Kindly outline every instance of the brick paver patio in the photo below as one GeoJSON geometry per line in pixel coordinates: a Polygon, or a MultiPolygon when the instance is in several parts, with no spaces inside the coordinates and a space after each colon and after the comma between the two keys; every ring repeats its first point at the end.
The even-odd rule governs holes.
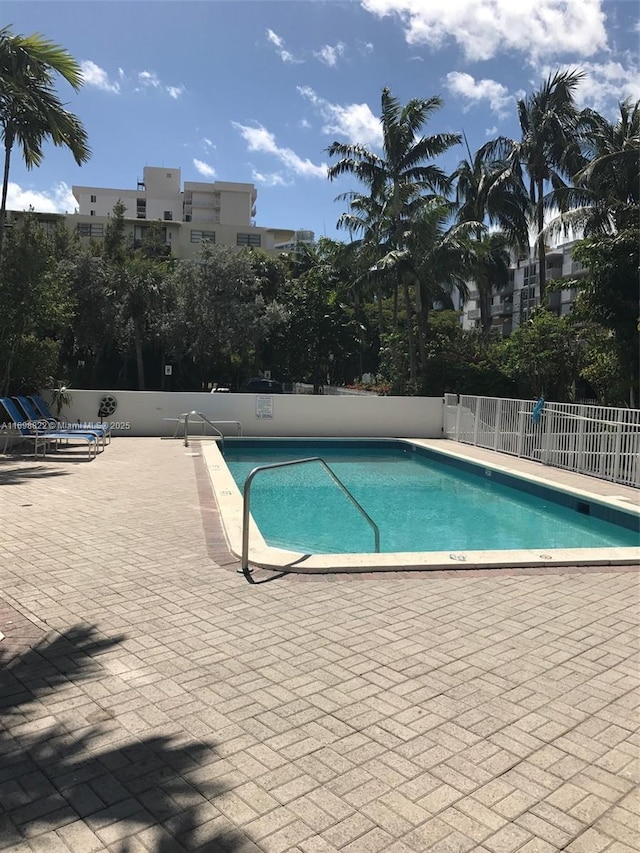
{"type": "Polygon", "coordinates": [[[198,448],[154,439],[117,439],[94,463],[0,458],[0,661],[0,851],[16,853],[224,851],[279,853],[556,853],[628,853],[639,849],[638,574],[627,568],[507,572],[443,572],[311,577],[294,575],[248,585],[227,552],[198,448]]]}

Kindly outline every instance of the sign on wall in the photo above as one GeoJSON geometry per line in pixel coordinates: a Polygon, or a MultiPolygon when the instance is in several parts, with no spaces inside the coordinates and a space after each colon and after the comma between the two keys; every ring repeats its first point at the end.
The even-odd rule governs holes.
{"type": "Polygon", "coordinates": [[[258,395],[256,398],[256,417],[259,419],[273,419],[273,396],[266,396],[258,395]]]}

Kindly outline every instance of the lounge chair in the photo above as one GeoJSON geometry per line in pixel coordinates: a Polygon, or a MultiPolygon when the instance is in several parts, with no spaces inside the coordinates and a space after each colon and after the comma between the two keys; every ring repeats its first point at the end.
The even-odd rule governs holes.
{"type": "MultiPolygon", "coordinates": [[[[43,457],[46,455],[47,447],[53,444],[56,449],[61,441],[74,442],[84,444],[87,448],[89,461],[97,456],[98,446],[98,437],[93,433],[86,433],[78,431],[70,431],[42,429],[43,423],[41,418],[34,422],[25,420],[18,407],[11,398],[3,397],[0,402],[20,437],[34,442],[34,452],[36,457],[41,449],[43,457]]],[[[7,428],[3,452],[5,453],[11,433],[7,428]]]]}
{"type": "MultiPolygon", "coordinates": [[[[46,414],[27,396],[19,396],[13,398],[24,412],[28,421],[38,423],[42,428],[50,431],[79,432],[87,434],[94,434],[104,448],[111,440],[111,431],[109,425],[99,424],[84,424],[62,423],[50,413],[46,414]]],[[[46,404],[42,401],[43,405],[46,409],[46,404]]]]}
{"type": "Polygon", "coordinates": [[[29,397],[18,397],[19,400],[27,399],[35,411],[38,412],[38,418],[42,418],[63,429],[75,430],[78,429],[82,432],[96,432],[104,436],[107,440],[107,444],[111,444],[111,424],[106,424],[101,421],[97,423],[93,421],[89,423],[78,424],[68,423],[61,424],[59,420],[53,413],[39,394],[33,394],[29,397]]]}

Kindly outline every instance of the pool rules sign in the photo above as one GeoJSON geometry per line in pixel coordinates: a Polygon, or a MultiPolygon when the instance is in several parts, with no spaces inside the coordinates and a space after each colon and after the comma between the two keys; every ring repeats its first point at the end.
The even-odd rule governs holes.
{"type": "Polygon", "coordinates": [[[273,396],[266,396],[258,395],[256,398],[256,417],[259,419],[273,419],[273,396]]]}

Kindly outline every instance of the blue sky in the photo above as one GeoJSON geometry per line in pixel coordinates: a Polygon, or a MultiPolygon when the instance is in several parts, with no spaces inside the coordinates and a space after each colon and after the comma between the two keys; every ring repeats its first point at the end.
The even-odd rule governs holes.
{"type": "MultiPolygon", "coordinates": [[[[74,207],[72,184],[133,189],[145,166],[181,167],[183,180],[253,181],[258,188],[257,225],[311,229],[320,235],[347,237],[334,226],[345,204],[334,199],[341,192],[359,187],[352,177],[328,182],[326,148],[335,140],[378,146],[380,93],[386,85],[403,103],[413,97],[442,96],[444,105],[427,127],[427,133],[465,131],[472,151],[496,134],[518,136],[515,100],[539,86],[548,72],[567,67],[584,69],[588,76],[578,92],[579,102],[612,117],[620,98],[640,98],[638,3],[633,0],[367,0],[347,2],[313,0],[112,0],[106,2],[62,0],[2,0],[2,23],[23,34],[38,31],[67,48],[82,66],[86,82],[78,95],[61,82],[59,94],[86,125],[93,154],[90,162],[78,168],[68,152],[48,146],[42,167],[27,172],[17,151],[13,151],[9,208],[72,211],[74,207]]],[[[453,170],[466,151],[458,146],[438,162],[445,170],[453,170]]]]}

